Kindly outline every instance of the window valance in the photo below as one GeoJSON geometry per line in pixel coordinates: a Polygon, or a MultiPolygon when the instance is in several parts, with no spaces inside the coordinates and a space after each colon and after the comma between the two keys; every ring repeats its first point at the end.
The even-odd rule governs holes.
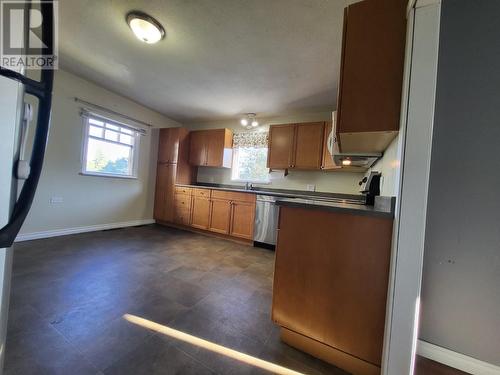
{"type": "Polygon", "coordinates": [[[247,147],[264,148],[268,148],[268,132],[244,132],[242,133],[235,133],[233,136],[233,147],[238,148],[247,147]]]}

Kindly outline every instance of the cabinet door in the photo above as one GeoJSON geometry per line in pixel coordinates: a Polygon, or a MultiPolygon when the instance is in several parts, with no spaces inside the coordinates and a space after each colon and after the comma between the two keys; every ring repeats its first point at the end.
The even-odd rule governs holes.
{"type": "Polygon", "coordinates": [[[163,221],[173,221],[174,201],[175,178],[176,172],[176,165],[174,164],[158,163],[157,168],[156,190],[155,194],[154,217],[155,219],[163,221]]]}
{"type": "Polygon", "coordinates": [[[272,315],[273,320],[282,326],[364,360],[380,366],[382,353],[393,222],[392,219],[289,207],[282,206],[280,210],[280,214],[274,277],[272,315]]]}
{"type": "Polygon", "coordinates": [[[205,142],[207,151],[206,158],[206,166],[219,167],[222,165],[224,149],[224,130],[222,129],[220,130],[211,130],[206,132],[205,138],[205,142]]]}
{"type": "Polygon", "coordinates": [[[337,109],[338,123],[337,129],[340,133],[363,132],[395,131],[399,129],[402,86],[406,32],[406,10],[407,2],[400,0],[366,0],[350,5],[346,10],[344,16],[343,48],[342,52],[341,71],[337,109]]]}
{"type": "Polygon", "coordinates": [[[274,125],[270,127],[269,136],[268,164],[268,168],[273,169],[285,169],[293,167],[293,155],[294,145],[295,125],[291,124],[285,125],[274,125]]]}
{"type": "Polygon", "coordinates": [[[210,213],[210,199],[205,197],[193,196],[192,206],[191,225],[193,227],[201,229],[208,229],[209,225],[210,213]]]}
{"type": "Polygon", "coordinates": [[[323,142],[324,130],[324,122],[317,122],[315,123],[302,123],[296,125],[295,144],[295,155],[293,164],[295,169],[320,169],[321,167],[323,142]]]}
{"type": "Polygon", "coordinates": [[[224,234],[228,234],[230,227],[231,205],[231,201],[227,200],[217,199],[212,199],[211,204],[210,223],[209,230],[215,232],[224,234]]]}
{"type": "Polygon", "coordinates": [[[250,240],[253,239],[254,224],[255,212],[255,202],[246,202],[234,201],[232,204],[231,222],[230,235],[233,236],[250,240]]]}
{"type": "Polygon", "coordinates": [[[226,129],[207,130],[205,137],[205,142],[207,151],[206,154],[206,166],[230,168],[232,163],[232,131],[226,129]]]}
{"type": "Polygon", "coordinates": [[[159,137],[158,160],[159,163],[177,163],[178,159],[179,145],[179,128],[170,128],[168,129],[161,129],[159,137]]]}
{"type": "Polygon", "coordinates": [[[206,152],[205,131],[194,131],[196,132],[191,132],[190,137],[190,143],[189,162],[191,165],[198,166],[202,166],[206,165],[206,152]]]}

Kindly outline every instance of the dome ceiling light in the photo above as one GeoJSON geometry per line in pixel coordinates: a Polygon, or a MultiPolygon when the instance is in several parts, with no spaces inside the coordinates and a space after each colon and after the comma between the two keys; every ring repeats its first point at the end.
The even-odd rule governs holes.
{"type": "Polygon", "coordinates": [[[142,12],[136,11],[132,11],[127,14],[126,20],[129,26],[134,33],[137,38],[142,41],[149,44],[153,44],[158,42],[165,37],[165,31],[162,25],[156,20],[152,17],[142,12]]]}
{"type": "Polygon", "coordinates": [[[244,117],[240,120],[240,124],[247,129],[252,129],[258,127],[259,125],[258,121],[256,119],[256,114],[254,113],[246,113],[244,117]]]}

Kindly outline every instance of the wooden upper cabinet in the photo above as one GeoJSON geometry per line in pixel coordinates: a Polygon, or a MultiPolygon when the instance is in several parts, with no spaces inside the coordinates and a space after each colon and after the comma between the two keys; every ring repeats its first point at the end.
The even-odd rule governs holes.
{"type": "Polygon", "coordinates": [[[231,209],[231,201],[224,199],[212,199],[211,202],[210,223],[209,230],[215,232],[224,234],[228,234],[230,229],[231,209]]]}
{"type": "Polygon", "coordinates": [[[230,168],[232,163],[232,132],[228,129],[216,129],[214,130],[209,130],[195,131],[191,132],[190,153],[189,161],[191,165],[198,166],[205,166],[230,168]]]}
{"type": "Polygon", "coordinates": [[[191,165],[198,166],[206,165],[206,156],[207,156],[205,140],[205,131],[194,131],[190,133],[190,141],[189,162],[191,165]]]}
{"type": "Polygon", "coordinates": [[[397,134],[399,129],[406,35],[406,0],[365,0],[351,5],[345,9],[341,66],[337,112],[337,132],[339,136],[341,152],[366,152],[383,151],[397,134]]]}
{"type": "Polygon", "coordinates": [[[179,144],[180,128],[166,128],[164,129],[160,129],[159,139],[158,156],[158,163],[177,163],[178,159],[179,148],[179,144]]]}
{"type": "Polygon", "coordinates": [[[322,159],[324,128],[324,122],[317,122],[315,123],[302,123],[296,125],[295,136],[295,154],[293,167],[299,169],[321,169],[322,159]]]}
{"type": "Polygon", "coordinates": [[[269,135],[269,145],[267,166],[271,169],[287,169],[293,167],[293,162],[295,131],[295,124],[286,124],[284,125],[274,125],[270,126],[269,135]]]}
{"type": "Polygon", "coordinates": [[[174,205],[174,196],[176,169],[176,164],[158,163],[157,168],[156,189],[155,193],[154,216],[155,219],[163,221],[173,221],[174,205]]]}
{"type": "Polygon", "coordinates": [[[324,130],[324,122],[316,122],[314,123],[302,123],[296,124],[274,125],[270,126],[269,137],[268,168],[273,169],[310,169],[315,170],[321,168],[324,130]]]}

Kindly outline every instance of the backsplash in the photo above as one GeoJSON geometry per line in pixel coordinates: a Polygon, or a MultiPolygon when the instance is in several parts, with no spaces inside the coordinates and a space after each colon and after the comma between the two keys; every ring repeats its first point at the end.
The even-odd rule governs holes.
{"type": "MultiPolygon", "coordinates": [[[[359,194],[358,188],[359,188],[358,182],[362,179],[363,173],[308,171],[290,171],[286,178],[282,172],[272,172],[270,178],[270,184],[254,184],[254,186],[265,187],[269,187],[279,189],[308,190],[306,185],[315,185],[315,191],[326,192],[352,194],[359,194]]],[[[231,169],[204,167],[198,167],[197,182],[238,185],[245,185],[242,183],[231,181],[231,169]]]]}

